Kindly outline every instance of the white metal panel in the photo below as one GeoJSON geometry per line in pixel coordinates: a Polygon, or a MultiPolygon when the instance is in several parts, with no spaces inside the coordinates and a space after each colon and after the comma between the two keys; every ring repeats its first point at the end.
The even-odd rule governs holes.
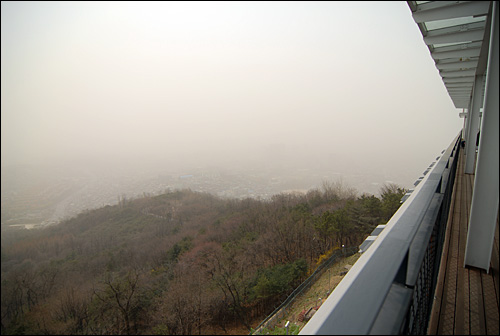
{"type": "Polygon", "coordinates": [[[467,92],[465,93],[455,94],[451,94],[450,97],[451,97],[453,101],[457,102],[461,101],[466,102],[464,101],[469,101],[471,93],[472,92],[467,92]]]}
{"type": "Polygon", "coordinates": [[[448,88],[448,92],[453,95],[461,92],[471,92],[472,90],[472,88],[467,87],[463,88],[459,87],[460,88],[448,88]]]}
{"type": "Polygon", "coordinates": [[[451,33],[441,35],[431,36],[424,37],[424,42],[428,45],[442,43],[464,42],[473,41],[478,41],[483,39],[484,34],[484,30],[473,30],[471,31],[467,31],[451,33]]]}
{"type": "Polygon", "coordinates": [[[468,108],[470,104],[474,76],[484,70],[479,61],[484,37],[487,33],[486,26],[488,12],[491,6],[491,1],[430,1],[424,2],[408,1],[414,20],[418,25],[424,40],[439,71],[449,95],[456,107],[463,108],[468,108]]]}
{"type": "Polygon", "coordinates": [[[474,68],[473,70],[466,70],[448,71],[441,71],[440,74],[443,78],[448,77],[459,77],[470,76],[474,76],[476,72],[474,68]]]}
{"type": "Polygon", "coordinates": [[[466,49],[449,51],[437,52],[432,52],[431,55],[435,60],[450,58],[459,58],[476,57],[480,55],[480,48],[468,48],[466,49]]]}
{"type": "Polygon", "coordinates": [[[434,9],[443,7],[459,3],[464,3],[470,1],[453,1],[455,2],[447,1],[416,1],[414,2],[417,3],[416,9],[419,11],[434,9]]]}
{"type": "Polygon", "coordinates": [[[492,23],[486,80],[486,84],[482,122],[473,192],[471,205],[469,225],[465,254],[464,266],[467,265],[481,268],[489,272],[496,224],[498,216],[499,198],[499,89],[499,61],[500,57],[499,46],[499,9],[498,2],[493,3],[492,23]]]}
{"type": "Polygon", "coordinates": [[[468,76],[468,77],[450,78],[443,78],[443,82],[446,83],[473,83],[474,81],[474,76],[468,76]]]}
{"type": "Polygon", "coordinates": [[[440,70],[448,70],[463,69],[476,68],[478,63],[478,61],[462,61],[458,62],[442,63],[437,62],[436,67],[440,70]]]}
{"type": "Polygon", "coordinates": [[[441,35],[451,33],[467,31],[479,29],[484,30],[486,22],[486,20],[481,20],[483,21],[461,24],[448,27],[430,30],[428,30],[426,36],[430,37],[433,36],[441,35]]]}
{"type": "Polygon", "coordinates": [[[484,76],[476,76],[473,92],[471,109],[470,113],[469,124],[470,133],[469,131],[468,139],[466,139],[466,155],[465,174],[473,174],[475,169],[475,163],[476,137],[479,130],[479,110],[483,103],[484,76]]]}
{"type": "MultiPolygon", "coordinates": [[[[459,25],[463,25],[468,24],[479,22],[485,22],[485,18],[484,16],[480,16],[478,17],[463,17],[445,20],[427,22],[425,23],[425,27],[427,31],[435,31],[435,30],[447,28],[459,25]]],[[[426,34],[422,35],[426,37],[426,34]]]]}
{"type": "Polygon", "coordinates": [[[474,48],[480,48],[482,44],[482,41],[474,41],[476,42],[459,43],[455,43],[451,45],[447,46],[439,47],[436,45],[433,46],[433,52],[439,52],[452,51],[465,49],[474,48]]]}
{"type": "Polygon", "coordinates": [[[467,2],[455,4],[453,2],[448,6],[433,9],[423,10],[417,10],[413,15],[415,22],[420,23],[428,21],[432,21],[479,15],[483,15],[487,14],[490,6],[490,1],[470,1],[472,2],[467,2]]]}
{"type": "Polygon", "coordinates": [[[445,83],[445,86],[448,88],[458,88],[462,87],[463,88],[470,88],[474,85],[470,82],[460,83],[460,82],[458,83],[445,83]]]}
{"type": "Polygon", "coordinates": [[[455,108],[465,108],[469,105],[468,104],[467,102],[455,102],[454,100],[454,104],[455,108]]]}

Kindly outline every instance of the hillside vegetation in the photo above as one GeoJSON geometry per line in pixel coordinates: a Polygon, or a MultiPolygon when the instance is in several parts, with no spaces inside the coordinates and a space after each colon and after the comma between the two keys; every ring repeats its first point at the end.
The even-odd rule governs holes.
{"type": "Polygon", "coordinates": [[[232,327],[242,325],[250,331],[252,321],[266,316],[296,287],[328,252],[341,245],[352,246],[360,244],[376,225],[386,222],[399,207],[399,202],[405,191],[395,185],[385,185],[379,197],[365,194],[357,196],[356,191],[341,184],[324,182],[322,190],[312,190],[305,194],[277,194],[269,202],[252,199],[236,200],[222,199],[212,195],[183,190],[152,197],[121,201],[118,205],[85,212],[58,225],[39,230],[11,230],[3,232],[1,247],[1,334],[195,334],[226,333],[232,327]]]}

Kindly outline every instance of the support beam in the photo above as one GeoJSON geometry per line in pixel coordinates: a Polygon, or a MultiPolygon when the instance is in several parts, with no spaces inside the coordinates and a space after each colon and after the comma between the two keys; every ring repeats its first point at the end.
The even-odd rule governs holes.
{"type": "Polygon", "coordinates": [[[482,41],[478,41],[472,42],[473,41],[465,43],[457,44],[456,44],[445,46],[434,46],[433,52],[441,52],[458,51],[468,49],[482,48],[482,41]]]}
{"type": "Polygon", "coordinates": [[[498,1],[493,2],[492,20],[485,93],[481,132],[472,200],[467,241],[465,253],[464,266],[473,266],[489,271],[496,223],[498,215],[499,197],[499,89],[499,10],[498,1]]]}
{"type": "Polygon", "coordinates": [[[476,144],[477,134],[479,130],[479,111],[482,106],[483,102],[483,76],[479,74],[476,78],[473,90],[472,104],[471,112],[469,115],[469,130],[468,137],[466,140],[466,157],[465,174],[473,174],[475,169],[476,148],[476,144]]]}
{"type": "Polygon", "coordinates": [[[443,51],[436,51],[431,53],[431,56],[436,60],[450,58],[457,58],[478,57],[480,54],[480,48],[470,48],[466,49],[459,50],[443,51]]]}
{"type": "Polygon", "coordinates": [[[459,108],[464,108],[468,110],[469,106],[470,98],[470,92],[468,98],[462,95],[450,95],[450,96],[454,102],[465,105],[459,108]]]}
{"type": "Polygon", "coordinates": [[[462,42],[477,41],[482,40],[484,34],[484,30],[474,30],[470,31],[463,31],[452,33],[440,35],[432,36],[428,36],[424,37],[424,41],[427,45],[436,44],[453,43],[462,42]]]}
{"type": "Polygon", "coordinates": [[[447,83],[444,85],[448,88],[453,88],[460,87],[472,89],[473,85],[473,83],[447,83]]]}
{"type": "Polygon", "coordinates": [[[472,92],[472,88],[449,88],[448,91],[450,95],[461,95],[465,97],[463,98],[470,97],[472,92]]]}
{"type": "Polygon", "coordinates": [[[440,74],[443,78],[454,78],[459,77],[474,76],[476,72],[475,69],[470,69],[472,70],[465,70],[445,71],[441,71],[440,74]]]}
{"type": "Polygon", "coordinates": [[[476,60],[474,61],[463,61],[444,63],[439,63],[441,62],[436,63],[436,67],[440,70],[449,70],[470,69],[474,69],[478,66],[478,61],[476,60]]]}
{"type": "Polygon", "coordinates": [[[446,83],[473,83],[474,81],[474,76],[467,76],[469,77],[451,78],[443,78],[443,82],[446,83]]]}
{"type": "MultiPolygon", "coordinates": [[[[478,21],[480,22],[476,22],[465,24],[461,24],[443,28],[435,29],[428,31],[424,38],[427,37],[442,36],[440,35],[450,34],[458,32],[471,31],[476,30],[480,30],[485,31],[486,21],[478,21]]],[[[490,25],[487,26],[490,27],[490,25]]]]}

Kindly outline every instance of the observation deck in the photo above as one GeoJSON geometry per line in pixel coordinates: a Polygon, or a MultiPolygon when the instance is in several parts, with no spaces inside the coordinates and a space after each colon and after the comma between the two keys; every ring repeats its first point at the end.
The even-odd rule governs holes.
{"type": "Polygon", "coordinates": [[[455,108],[463,109],[464,127],[417,181],[411,194],[405,195],[404,202],[385,227],[302,330],[299,334],[495,334],[499,333],[499,152],[499,2],[493,1],[406,1],[455,108]]]}
{"type": "Polygon", "coordinates": [[[465,156],[462,152],[459,156],[459,160],[446,231],[436,290],[427,334],[432,335],[498,335],[499,327],[499,225],[497,220],[489,273],[484,270],[473,267],[463,267],[472,194],[474,183],[474,175],[465,173],[465,156]]]}

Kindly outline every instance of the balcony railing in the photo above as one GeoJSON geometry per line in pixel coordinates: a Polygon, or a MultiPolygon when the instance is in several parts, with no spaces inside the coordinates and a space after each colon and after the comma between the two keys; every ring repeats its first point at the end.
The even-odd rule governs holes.
{"type": "Polygon", "coordinates": [[[441,253],[457,165],[461,138],[460,133],[428,169],[412,193],[390,220],[375,241],[361,257],[308,323],[301,330],[301,334],[425,334],[429,319],[440,261],[441,253]]]}

